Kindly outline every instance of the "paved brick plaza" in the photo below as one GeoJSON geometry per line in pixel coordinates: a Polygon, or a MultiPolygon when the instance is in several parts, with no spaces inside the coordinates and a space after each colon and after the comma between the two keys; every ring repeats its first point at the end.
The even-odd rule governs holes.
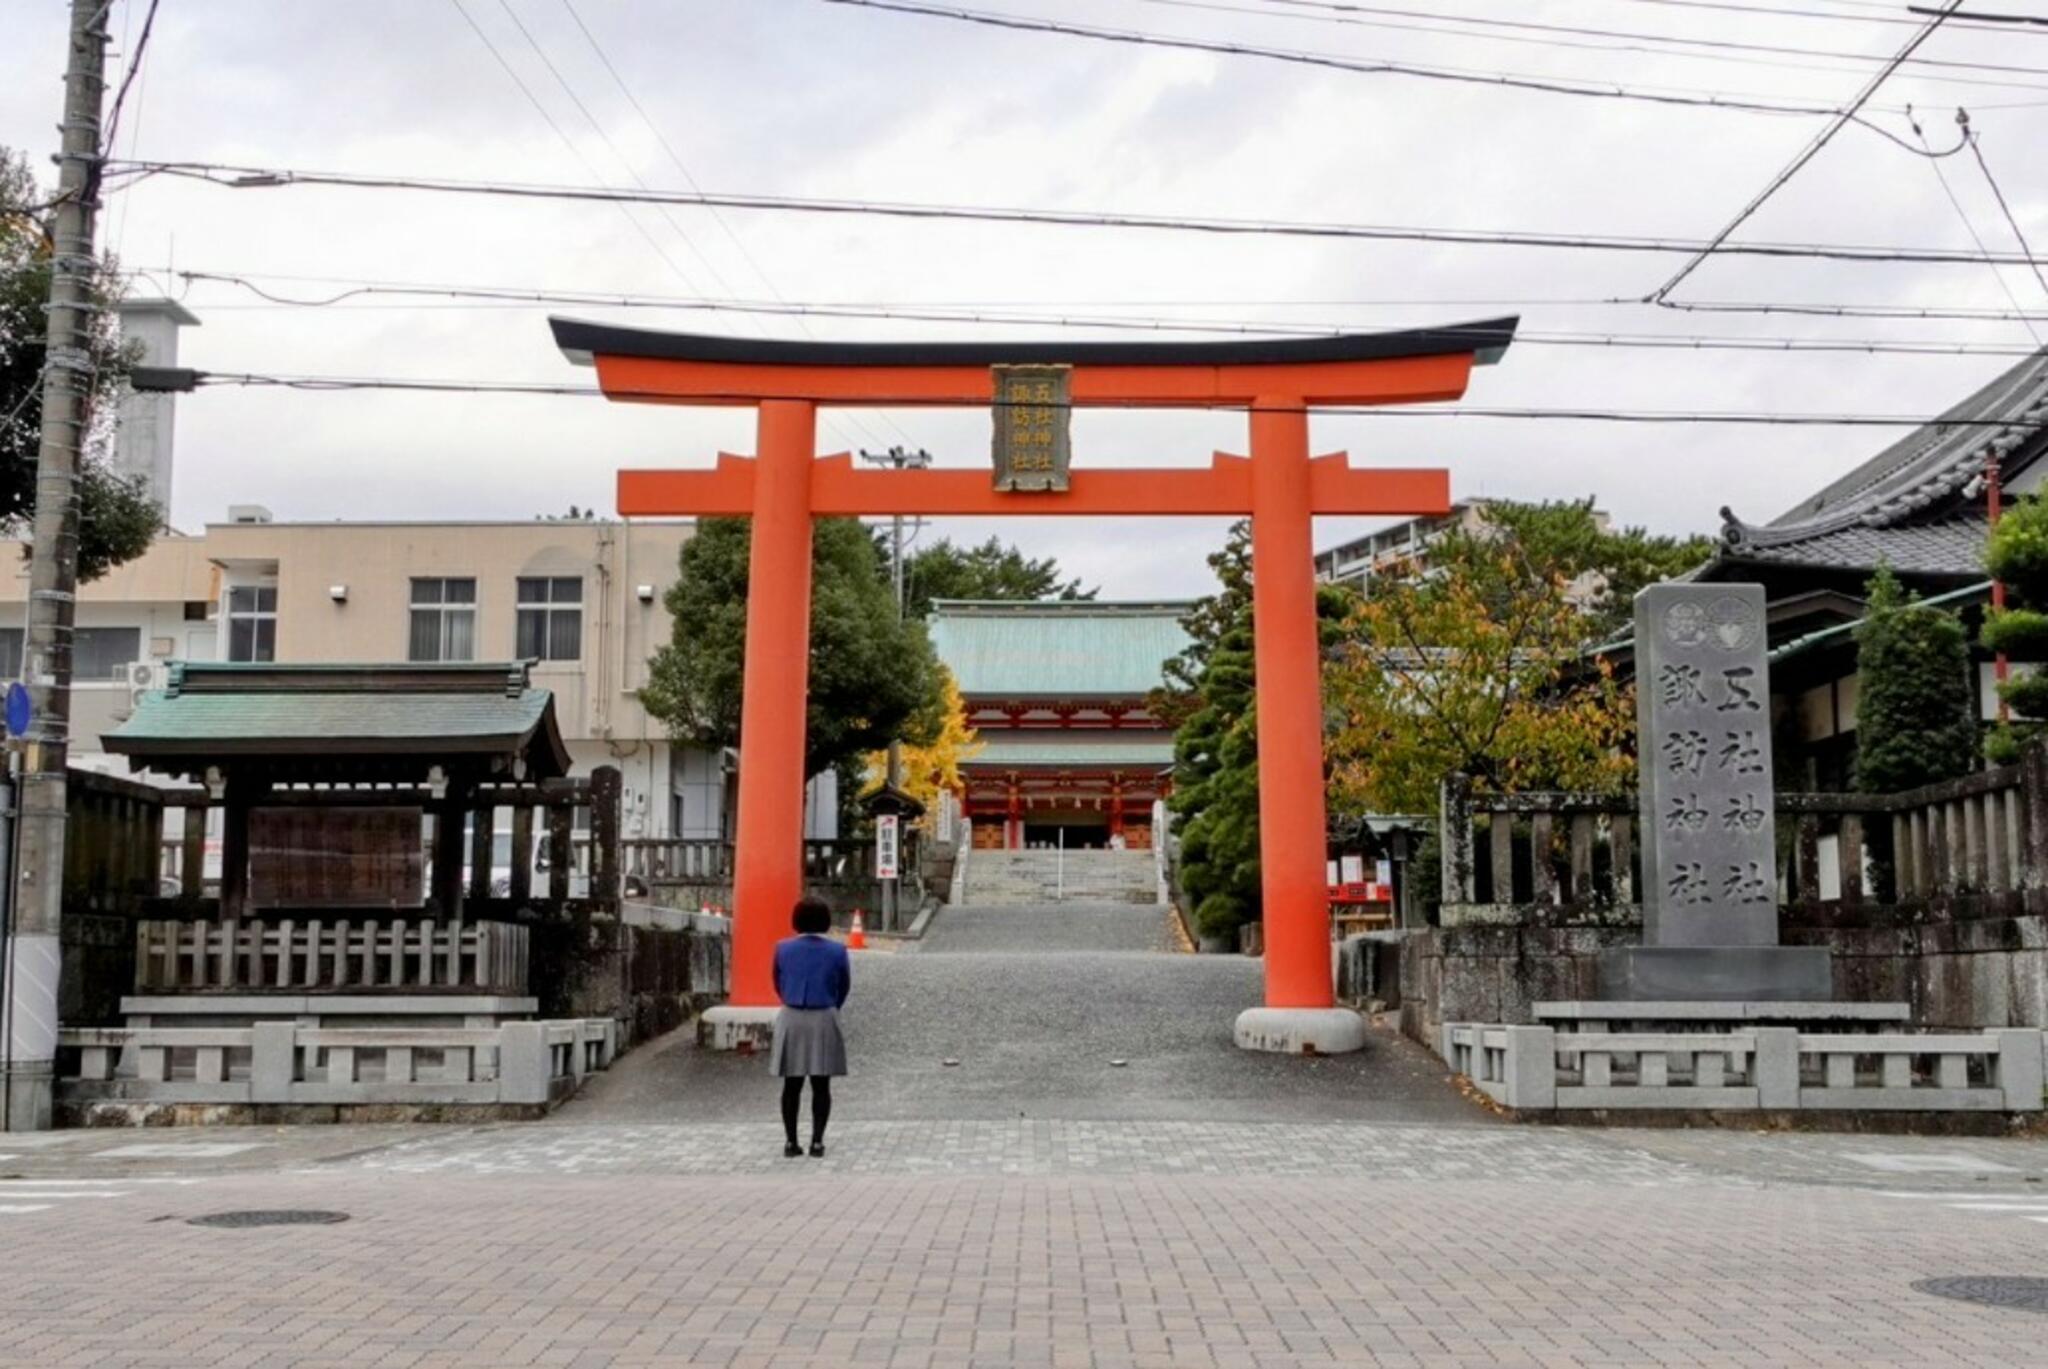
{"type": "Polygon", "coordinates": [[[1215,1117],[1151,1063],[1122,1008],[1022,1041],[1014,1007],[990,1007],[986,1033],[954,1014],[985,973],[1000,974],[1012,1005],[1053,980],[1096,993],[1101,976],[1175,979],[1209,1016],[1257,986],[1241,963],[1059,945],[996,955],[955,929],[926,953],[859,961],[868,1014],[850,1019],[856,1063],[825,1160],[784,1160],[760,1063],[702,1059],[685,1045],[647,1054],[556,1120],[528,1126],[67,1133],[1,1146],[0,1365],[354,1365],[1161,1366],[1786,1364],[2048,1364],[2048,1314],[1986,1309],[1912,1292],[1915,1279],[1956,1274],[2048,1274],[2048,1145],[2043,1142],[1507,1127],[1467,1108],[1419,1055],[1382,1036],[1364,1060],[1291,1072],[1228,1052],[1228,1014],[1162,1030],[1168,1053],[1195,1059],[1218,1031],[1226,1044],[1189,1077],[1219,1091],[1215,1117]],[[237,1231],[190,1227],[183,1218],[228,1210],[290,1207],[346,1211],[344,1225],[237,1231]],[[1060,1041],[1131,1052],[1121,1099],[1060,1041]],[[950,1034],[963,1065],[931,1066],[909,1041],[922,1012],[924,1030],[950,1034]],[[1259,1089],[1271,1094],[1267,1119],[1250,1116],[1259,1089]]]}

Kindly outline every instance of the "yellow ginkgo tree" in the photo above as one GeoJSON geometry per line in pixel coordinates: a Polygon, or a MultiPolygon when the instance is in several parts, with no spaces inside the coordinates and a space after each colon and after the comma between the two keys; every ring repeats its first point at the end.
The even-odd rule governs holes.
{"type": "MultiPolygon", "coordinates": [[[[959,790],[962,784],[961,767],[984,749],[976,731],[968,723],[962,696],[950,671],[941,664],[939,698],[941,717],[933,733],[934,739],[927,745],[905,744],[902,749],[902,789],[925,805],[927,825],[934,821],[940,792],[959,790]]],[[[866,793],[873,793],[883,785],[887,770],[887,752],[878,751],[868,754],[866,793]]]]}

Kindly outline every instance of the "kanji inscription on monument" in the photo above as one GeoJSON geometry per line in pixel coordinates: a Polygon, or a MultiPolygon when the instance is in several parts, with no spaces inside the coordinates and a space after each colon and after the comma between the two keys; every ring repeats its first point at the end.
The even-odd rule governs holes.
{"type": "Polygon", "coordinates": [[[1644,822],[1644,898],[1647,946],[1774,946],[1777,942],[1775,848],[1763,589],[1755,584],[1654,585],[1636,599],[1639,762],[1644,822]]]}
{"type": "Polygon", "coordinates": [[[993,367],[994,418],[993,454],[996,490],[1009,492],[1058,492],[1069,488],[1071,400],[1071,367],[1060,365],[998,365],[993,367]]]}

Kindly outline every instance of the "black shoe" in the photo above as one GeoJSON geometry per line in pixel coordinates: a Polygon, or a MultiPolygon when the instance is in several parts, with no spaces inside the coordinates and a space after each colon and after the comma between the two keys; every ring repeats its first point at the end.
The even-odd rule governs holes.
{"type": "Polygon", "coordinates": [[[814,1141],[809,1148],[809,1154],[811,1158],[822,1158],[825,1153],[825,1147],[822,1141],[814,1141]]]}
{"type": "Polygon", "coordinates": [[[784,1154],[788,1158],[795,1158],[803,1155],[803,1148],[794,1142],[786,1142],[784,1154]]]}

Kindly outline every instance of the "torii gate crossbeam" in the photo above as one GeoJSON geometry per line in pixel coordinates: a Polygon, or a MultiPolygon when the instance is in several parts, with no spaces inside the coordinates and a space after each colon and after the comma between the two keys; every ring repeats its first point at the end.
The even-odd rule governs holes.
{"type": "Polygon", "coordinates": [[[721,455],[712,470],[622,470],[617,498],[621,515],[746,515],[752,519],[735,884],[732,1000],[711,1019],[718,1045],[757,1041],[773,1011],[772,948],[801,889],[802,796],[809,629],[811,521],[816,517],[885,514],[1251,516],[1266,1006],[1239,1017],[1238,1044],[1257,1049],[1332,1052],[1363,1044],[1359,1018],[1335,1008],[1326,895],[1322,701],[1313,573],[1312,518],[1318,514],[1433,514],[1449,510],[1448,476],[1439,469],[1351,469],[1343,454],[1310,458],[1307,414],[1313,406],[1437,402],[1462,397],[1473,365],[1496,358],[1512,338],[1516,319],[1410,332],[1230,343],[853,344],[763,341],[652,332],[553,319],[556,341],[572,360],[594,364],[605,395],[619,400],[758,408],[757,453],[752,459],[721,455]],[[861,471],[844,455],[816,455],[816,414],[819,406],[990,406],[995,364],[1068,364],[1074,406],[1248,409],[1249,457],[1216,454],[1208,468],[1076,470],[1064,492],[998,492],[987,474],[969,470],[861,471]]]}

